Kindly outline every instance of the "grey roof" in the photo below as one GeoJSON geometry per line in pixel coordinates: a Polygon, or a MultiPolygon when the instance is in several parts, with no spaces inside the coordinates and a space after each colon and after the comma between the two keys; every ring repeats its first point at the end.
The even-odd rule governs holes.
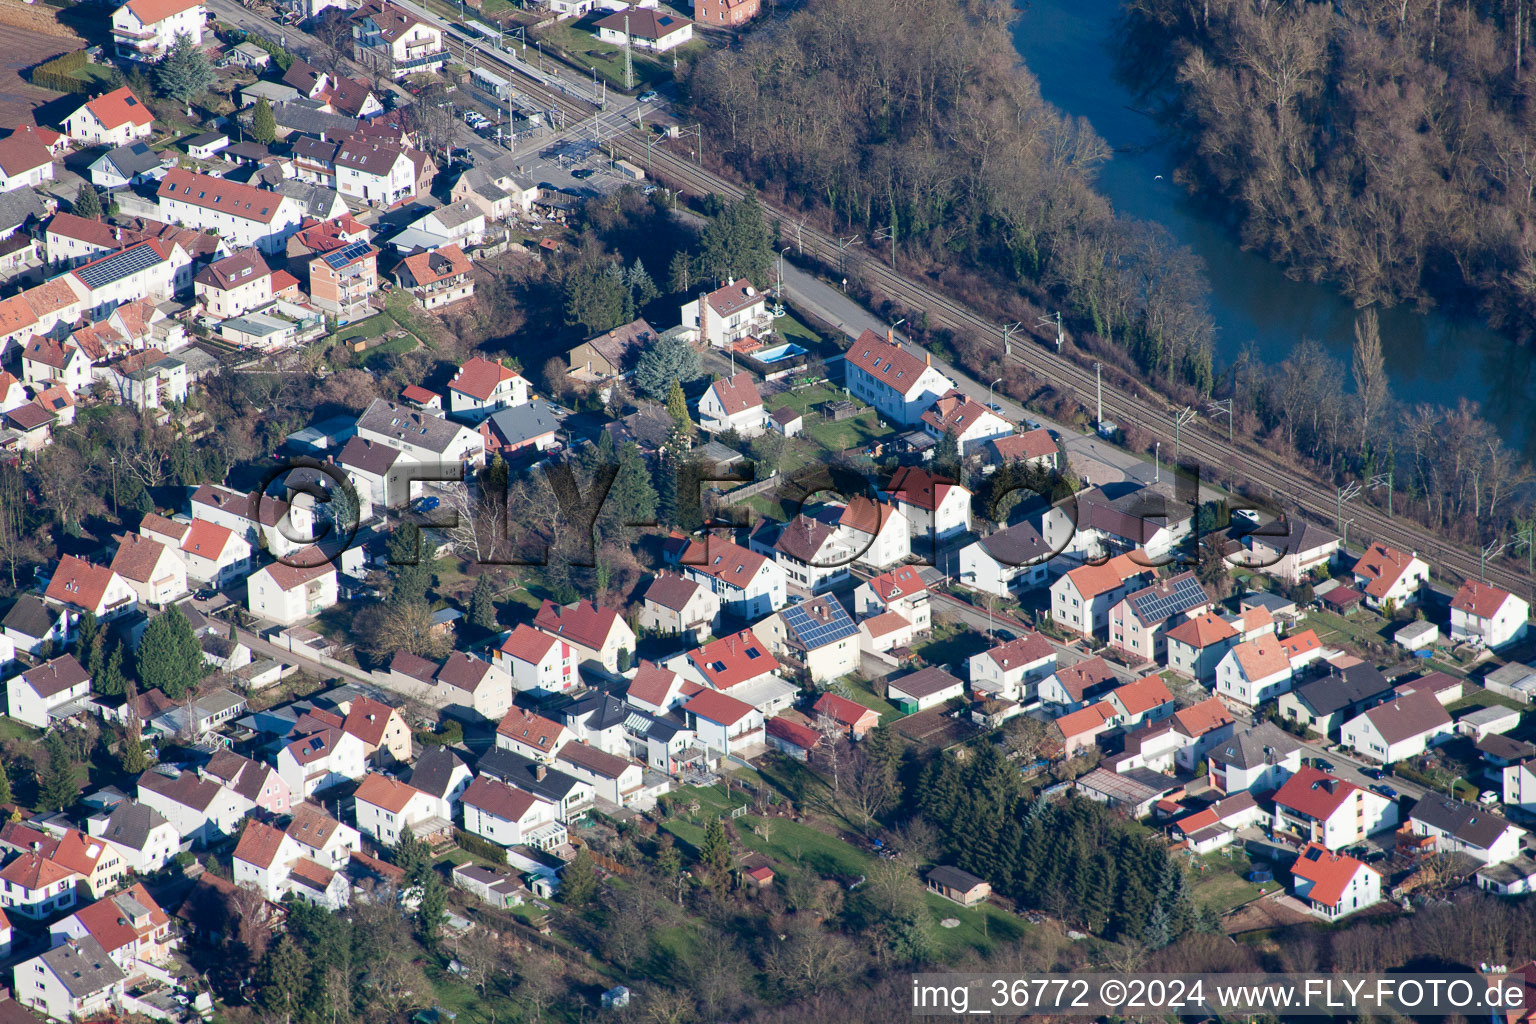
{"type": "MultiPolygon", "coordinates": [[[[1147,487],[1138,488],[1112,499],[1099,488],[1095,487],[1076,495],[1076,523],[1079,530],[1096,530],[1137,543],[1146,543],[1164,527],[1170,528],[1189,518],[1183,504],[1159,488],[1147,487]]],[[[1063,504],[1071,504],[1071,498],[1063,504]]]]}
{"type": "Polygon", "coordinates": [[[46,635],[58,622],[60,615],[59,610],[46,604],[37,596],[30,594],[23,594],[0,621],[0,628],[11,629],[29,637],[40,638],[46,635]]]}
{"type": "Polygon", "coordinates": [[[1494,684],[1512,687],[1531,677],[1536,675],[1536,669],[1524,664],[1516,662],[1511,662],[1487,674],[1484,679],[1485,685],[1494,684]]]}
{"type": "Polygon", "coordinates": [[[674,425],[673,421],[662,404],[650,404],[618,420],[605,423],[602,429],[612,437],[616,447],[621,447],[626,443],[634,441],[644,449],[658,449],[667,439],[674,425]]]}
{"type": "Polygon", "coordinates": [[[663,743],[669,742],[678,732],[686,730],[687,726],[681,719],[672,714],[658,716],[629,704],[625,704],[625,731],[637,737],[656,740],[663,743]]]}
{"type": "Polygon", "coordinates": [[[1422,823],[1451,835],[1461,842],[1479,849],[1489,849],[1509,827],[1513,827],[1509,821],[1483,807],[1432,794],[1427,795],[1414,806],[1410,814],[1411,820],[1422,823]]]}
{"type": "Polygon", "coordinates": [[[887,682],[888,689],[917,698],[932,695],[961,684],[961,680],[937,667],[928,667],[887,682]]]}
{"type": "MultiPolygon", "coordinates": [[[[1339,543],[1341,539],[1333,533],[1292,516],[1285,523],[1288,533],[1259,536],[1249,534],[1243,539],[1251,547],[1260,544],[1270,549],[1296,554],[1339,543]]],[[[1279,523],[1271,523],[1261,529],[1272,531],[1279,529],[1279,523]]]]}
{"type": "Polygon", "coordinates": [[[946,887],[962,891],[968,891],[983,883],[985,880],[957,867],[946,865],[941,865],[931,869],[926,876],[927,881],[946,887]]]}
{"type": "Polygon", "coordinates": [[[354,132],[359,124],[358,119],[329,113],[319,110],[309,102],[301,99],[295,99],[278,103],[273,107],[274,118],[278,126],[316,135],[340,136],[354,132]]]}
{"type": "Polygon", "coordinates": [[[438,798],[445,798],[451,790],[453,773],[457,767],[467,767],[462,759],[454,752],[443,746],[434,745],[426,749],[417,760],[406,780],[411,786],[438,798]]]}
{"type": "Polygon", "coordinates": [[[108,150],[99,160],[110,162],[123,177],[131,178],[159,167],[165,158],[142,141],[108,150]]]}
{"type": "Polygon", "coordinates": [[[126,976],[96,939],[87,934],[82,938],[65,942],[43,953],[40,958],[51,970],[72,997],[77,998],[88,996],[126,980],[126,976]]]}
{"type": "Polygon", "coordinates": [[[1263,608],[1267,610],[1273,615],[1294,612],[1297,606],[1294,601],[1279,594],[1266,591],[1254,591],[1242,596],[1240,600],[1240,609],[1245,610],[1252,608],[1263,608]]]}
{"type": "Polygon", "coordinates": [[[290,177],[279,184],[274,191],[304,205],[306,215],[323,218],[328,217],[339,199],[339,194],[336,190],[290,177]]]}
{"type": "Polygon", "coordinates": [[[489,417],[490,423],[506,444],[514,446],[526,443],[560,428],[562,420],[547,402],[537,399],[521,405],[501,410],[489,417]]]}
{"type": "Polygon", "coordinates": [[[1288,754],[1301,748],[1303,742],[1270,722],[1263,722],[1236,735],[1210,752],[1210,759],[1235,768],[1249,769],[1275,763],[1288,754]]]}
{"type": "Polygon", "coordinates": [[[717,441],[711,441],[695,449],[696,456],[707,464],[713,464],[717,466],[728,465],[744,458],[743,454],[717,441]]]}
{"type": "Polygon", "coordinates": [[[559,713],[564,724],[570,725],[583,716],[590,716],[587,720],[586,729],[599,730],[623,725],[626,713],[624,703],[608,693],[595,693],[576,701],[562,709],[559,713]]]}
{"type": "Polygon", "coordinates": [[[40,220],[46,215],[36,192],[30,188],[18,188],[0,194],[0,231],[9,230],[22,226],[30,216],[40,220]]]}
{"type": "Polygon", "coordinates": [[[98,837],[133,850],[142,850],[148,840],[152,830],[167,823],[166,819],[156,810],[148,805],[125,799],[116,805],[108,817],[104,828],[98,837]]]}
{"type": "Polygon", "coordinates": [[[475,194],[493,203],[510,197],[508,192],[501,188],[486,170],[479,167],[470,167],[460,175],[460,181],[475,194]]]}
{"type": "Polygon", "coordinates": [[[442,227],[450,230],[467,224],[483,216],[480,210],[467,202],[449,204],[427,213],[415,223],[419,224],[423,219],[432,218],[442,227]]]}
{"type": "Polygon", "coordinates": [[[1329,674],[1296,688],[1296,695],[1315,715],[1327,716],[1377,697],[1385,697],[1391,692],[1392,684],[1377,668],[1365,662],[1344,669],[1332,668],[1329,674]]]}
{"type": "Polygon", "coordinates": [[[375,399],[357,420],[358,432],[366,430],[400,440],[407,440],[412,444],[441,454],[446,451],[465,428],[448,420],[380,399],[375,399]]]}
{"type": "Polygon", "coordinates": [[[1475,747],[1486,757],[1512,763],[1536,756],[1536,745],[1501,734],[1488,734],[1475,742],[1475,747]]]}
{"type": "Polygon", "coordinates": [[[298,98],[301,94],[295,89],[280,82],[259,81],[240,88],[242,103],[253,104],[260,98],[266,98],[270,103],[281,105],[286,101],[298,98]]]}
{"type": "Polygon", "coordinates": [[[1364,714],[1388,743],[1395,743],[1419,736],[1438,728],[1448,727],[1451,723],[1450,715],[1431,691],[1408,691],[1368,710],[1364,714]]]}
{"type": "Polygon", "coordinates": [[[1002,564],[1013,566],[1023,566],[1047,561],[1054,553],[1054,548],[1044,540],[1039,531],[1031,522],[1021,522],[983,538],[978,542],[986,553],[1002,564]]]}
{"type": "Polygon", "coordinates": [[[553,803],[561,802],[579,782],[576,778],[557,769],[549,768],[509,750],[493,746],[481,757],[476,766],[477,774],[492,777],[553,803]],[[537,776],[540,768],[545,768],[542,779],[537,776]]]}
{"type": "Polygon", "coordinates": [[[1457,719],[1458,725],[1464,723],[1475,726],[1491,724],[1502,722],[1512,715],[1519,717],[1521,713],[1517,710],[1501,705],[1493,705],[1468,712],[1457,719]]]}

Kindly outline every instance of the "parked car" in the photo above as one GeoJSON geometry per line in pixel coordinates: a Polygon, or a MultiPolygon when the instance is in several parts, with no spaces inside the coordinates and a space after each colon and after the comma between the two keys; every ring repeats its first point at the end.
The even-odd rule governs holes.
{"type": "Polygon", "coordinates": [[[1478,802],[1486,806],[1493,805],[1501,802],[1502,797],[1500,793],[1492,790],[1488,790],[1483,792],[1479,795],[1478,802]]]}
{"type": "Polygon", "coordinates": [[[1385,778],[1385,774],[1382,770],[1374,768],[1364,768],[1361,773],[1370,779],[1379,781],[1385,778]]]}
{"type": "Polygon", "coordinates": [[[654,90],[647,90],[639,95],[638,100],[643,103],[655,102],[659,97],[659,94],[654,90]]]}
{"type": "Polygon", "coordinates": [[[1334,765],[1330,762],[1322,758],[1316,758],[1314,761],[1314,767],[1321,771],[1332,775],[1336,770],[1334,765]]]}
{"type": "Polygon", "coordinates": [[[593,176],[597,171],[587,168],[572,170],[572,177],[578,180],[584,180],[593,176]]]}
{"type": "Polygon", "coordinates": [[[1379,794],[1391,800],[1397,800],[1400,794],[1392,786],[1384,784],[1373,785],[1372,789],[1379,794]]]}
{"type": "Polygon", "coordinates": [[[216,588],[206,587],[195,591],[193,595],[194,599],[204,601],[212,600],[220,594],[216,588]]]}

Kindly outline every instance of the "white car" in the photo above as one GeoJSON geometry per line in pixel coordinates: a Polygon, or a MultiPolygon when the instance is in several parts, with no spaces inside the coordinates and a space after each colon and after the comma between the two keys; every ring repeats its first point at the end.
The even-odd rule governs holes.
{"type": "Polygon", "coordinates": [[[1493,805],[1501,802],[1501,794],[1495,791],[1489,790],[1481,793],[1478,799],[1479,803],[1486,806],[1493,805]]]}

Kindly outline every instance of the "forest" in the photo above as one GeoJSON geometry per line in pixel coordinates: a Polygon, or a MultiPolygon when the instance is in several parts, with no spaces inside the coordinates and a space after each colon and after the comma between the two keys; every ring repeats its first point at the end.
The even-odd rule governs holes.
{"type": "Polygon", "coordinates": [[[1180,179],[1194,193],[1216,197],[1235,212],[1244,245],[1260,250],[1301,278],[1332,281],[1359,303],[1445,304],[1479,311],[1493,326],[1528,338],[1536,309],[1536,177],[1532,138],[1531,9],[1527,0],[1403,3],[1362,0],[1280,3],[1245,0],[1127,0],[1127,64],[1146,87],[1171,91],[1170,125],[1186,151],[1180,179]]]}

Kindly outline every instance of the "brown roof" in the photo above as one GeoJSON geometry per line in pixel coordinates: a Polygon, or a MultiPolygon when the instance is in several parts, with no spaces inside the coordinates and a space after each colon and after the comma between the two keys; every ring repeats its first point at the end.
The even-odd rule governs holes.
{"type": "Polygon", "coordinates": [[[248,818],[233,855],[235,859],[247,862],[263,869],[270,868],[276,860],[286,836],[283,831],[253,819],[248,818]]]}
{"type": "Polygon", "coordinates": [[[677,673],[649,661],[643,660],[628,687],[626,695],[630,700],[639,700],[656,707],[663,706],[669,695],[678,677],[677,673]]]}
{"type": "Polygon", "coordinates": [[[205,811],[223,789],[219,783],[201,778],[189,771],[182,772],[172,778],[153,770],[140,775],[138,785],[141,789],[156,793],[172,801],[195,810],[205,811]]]}
{"type": "Polygon", "coordinates": [[[1462,611],[1479,618],[1492,618],[1512,595],[1501,589],[1479,581],[1467,580],[1460,587],[1451,604],[1451,609],[1462,611]]]}
{"type": "Polygon", "coordinates": [[[48,698],[89,680],[89,676],[85,668],[71,655],[67,653],[24,672],[22,678],[39,697],[48,698]]]}
{"type": "Polygon", "coordinates": [[[471,272],[471,262],[457,244],[451,244],[433,251],[414,254],[404,259],[395,267],[395,273],[398,277],[402,268],[409,274],[410,282],[405,286],[412,287],[423,286],[471,272]]]}
{"type": "Polygon", "coordinates": [[[674,611],[682,612],[687,603],[702,586],[698,581],[660,571],[655,577],[645,591],[643,599],[674,611]]]}
{"type": "Polygon", "coordinates": [[[491,667],[489,663],[466,652],[456,652],[449,657],[435,675],[436,681],[472,693],[489,678],[491,667]]]}
{"type": "Polygon", "coordinates": [[[558,759],[588,770],[594,774],[605,778],[616,779],[630,766],[631,762],[623,758],[604,752],[584,742],[572,742],[564,745],[557,755],[558,759]]]}
{"type": "Polygon", "coordinates": [[[272,222],[284,197],[277,193],[200,173],[174,168],[168,171],[160,183],[157,194],[160,199],[172,199],[246,220],[267,224],[272,222]]]}
{"type": "Polygon", "coordinates": [[[917,698],[936,694],[960,684],[960,680],[941,669],[936,667],[928,667],[899,678],[888,681],[887,685],[889,689],[917,698]]]}
{"type": "Polygon", "coordinates": [[[1056,677],[1063,688],[1072,698],[1074,703],[1086,699],[1092,690],[1112,681],[1116,678],[1108,663],[1102,657],[1096,656],[1056,670],[1056,677]]]}
{"type": "Polygon", "coordinates": [[[52,162],[52,157],[48,149],[35,134],[19,131],[14,131],[0,142],[0,170],[8,176],[17,176],[52,162]]]}
{"type": "Polygon", "coordinates": [[[393,42],[407,33],[412,28],[422,22],[409,11],[381,0],[372,0],[365,4],[352,16],[354,21],[366,17],[371,18],[377,26],[380,34],[386,41],[393,42]]]}
{"type": "Polygon", "coordinates": [[[642,318],[585,340],[584,344],[596,351],[613,366],[622,369],[634,359],[645,346],[656,339],[656,331],[642,318]]]}
{"type": "Polygon", "coordinates": [[[1388,743],[1397,743],[1426,733],[1434,729],[1451,725],[1451,718],[1435,694],[1427,690],[1404,693],[1363,713],[1388,743]]]}
{"type": "Polygon", "coordinates": [[[713,392],[728,416],[753,408],[761,407],[763,403],[754,381],[749,373],[742,371],[731,377],[720,379],[711,384],[709,390],[713,392]]]}
{"type": "Polygon", "coordinates": [[[374,476],[384,477],[403,453],[398,449],[354,435],[346,444],[337,458],[338,465],[359,470],[374,476]]]}
{"type": "Polygon", "coordinates": [[[395,712],[393,708],[366,697],[359,697],[353,701],[344,723],[344,730],[359,737],[367,746],[376,748],[383,742],[388,724],[395,712]]]}
{"type": "Polygon", "coordinates": [[[476,356],[465,362],[448,385],[449,389],[460,392],[481,401],[489,401],[498,385],[521,376],[517,372],[499,363],[476,356]]]}
{"type": "Polygon", "coordinates": [[[906,466],[898,469],[884,490],[902,502],[930,512],[935,511],[946,499],[950,490],[961,485],[919,467],[906,466]]]}
{"type": "Polygon", "coordinates": [[[288,836],[305,846],[315,849],[322,849],[342,824],[321,808],[306,801],[294,805],[292,812],[292,819],[286,829],[288,836]]]}
{"type": "Polygon", "coordinates": [[[513,707],[497,726],[497,733],[540,750],[552,751],[565,730],[562,725],[529,711],[513,707]]]}
{"type": "Polygon", "coordinates": [[[356,800],[370,804],[396,814],[402,813],[413,798],[421,792],[403,782],[375,773],[369,773],[358,785],[355,795],[356,800]]]}
{"type": "Polygon", "coordinates": [[[199,272],[196,277],[196,282],[222,291],[243,285],[264,276],[270,276],[271,271],[257,249],[246,249],[212,263],[199,272]]]}
{"type": "Polygon", "coordinates": [[[260,571],[267,573],[281,590],[290,591],[318,579],[335,574],[335,567],[317,546],[312,545],[295,553],[291,557],[300,565],[291,565],[286,562],[273,562],[260,571]]]}
{"type": "Polygon", "coordinates": [[[833,526],[809,515],[801,514],[794,517],[780,532],[773,546],[777,550],[805,563],[819,565],[818,558],[823,546],[835,535],[833,526]]]}
{"type": "Polygon", "coordinates": [[[478,776],[466,788],[461,798],[464,804],[475,807],[503,820],[518,821],[539,801],[534,795],[487,776],[478,776]]]}
{"type": "Polygon", "coordinates": [[[1006,460],[1030,460],[1050,457],[1054,458],[1058,453],[1058,448],[1048,429],[1040,428],[1022,433],[994,439],[991,443],[1000,458],[1006,460]]]}
{"type": "Polygon", "coordinates": [[[501,645],[500,650],[515,659],[534,665],[541,664],[552,648],[563,642],[558,638],[542,632],[524,624],[519,624],[501,645]]]}
{"type": "Polygon", "coordinates": [[[165,545],[138,534],[127,534],[123,538],[111,564],[111,570],[128,579],[141,583],[148,583],[155,568],[166,549],[165,545]]]}
{"type": "Polygon", "coordinates": [[[392,656],[389,667],[391,671],[400,673],[416,679],[424,683],[431,683],[440,666],[436,663],[409,652],[402,650],[397,652],[392,656]]]}
{"type": "MultiPolygon", "coordinates": [[[[715,313],[723,317],[728,317],[739,311],[757,303],[766,301],[765,296],[755,290],[744,277],[727,284],[706,295],[706,300],[715,313]]],[[[654,36],[648,36],[640,30],[640,24],[636,20],[636,14],[656,15],[655,11],[646,10],[642,12],[632,8],[610,16],[605,22],[617,18],[617,24],[608,26],[623,29],[624,15],[630,16],[630,34],[647,38],[658,38],[654,36]]],[[[681,18],[682,24],[691,24],[687,18],[681,18]]],[[[602,27],[604,22],[600,21],[597,26],[602,27]]]]}
{"type": "Polygon", "coordinates": [[[975,401],[957,389],[953,389],[936,399],[932,406],[922,414],[922,421],[942,433],[952,430],[959,435],[986,417],[999,418],[981,403],[975,401]]]}
{"type": "Polygon", "coordinates": [[[1013,640],[988,650],[987,655],[1002,669],[1016,668],[1054,656],[1055,650],[1047,639],[1039,634],[1031,632],[1026,632],[1013,640]]]}

